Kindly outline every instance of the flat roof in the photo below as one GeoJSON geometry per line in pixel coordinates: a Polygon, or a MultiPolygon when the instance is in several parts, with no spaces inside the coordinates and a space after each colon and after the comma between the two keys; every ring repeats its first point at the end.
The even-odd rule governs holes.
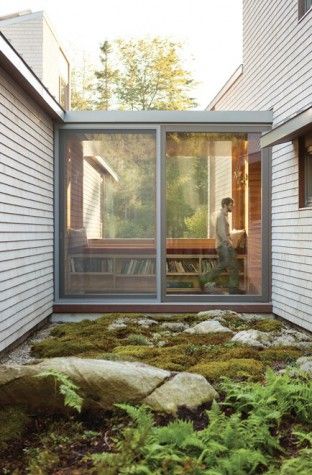
{"type": "Polygon", "coordinates": [[[258,126],[266,130],[270,129],[273,121],[273,115],[272,111],[67,111],[64,116],[64,124],[127,124],[199,124],[204,125],[208,124],[225,125],[249,125],[258,126]]]}
{"type": "Polygon", "coordinates": [[[261,147],[263,148],[291,141],[297,138],[301,135],[312,129],[312,103],[305,109],[298,112],[293,116],[288,118],[282,123],[273,128],[273,129],[261,137],[261,147]]]}

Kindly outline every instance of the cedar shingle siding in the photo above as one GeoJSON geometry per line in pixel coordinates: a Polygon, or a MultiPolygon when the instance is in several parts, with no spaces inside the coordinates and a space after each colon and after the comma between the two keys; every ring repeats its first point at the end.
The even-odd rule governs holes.
{"type": "Polygon", "coordinates": [[[53,297],[53,122],[31,98],[0,67],[0,290],[0,352],[45,318],[52,313],[53,297]]]}
{"type": "MultiPolygon", "coordinates": [[[[244,32],[243,59],[244,66],[243,73],[227,92],[215,104],[215,110],[265,110],[273,108],[274,116],[273,127],[280,123],[300,110],[309,107],[312,103],[311,65],[312,61],[312,10],[298,23],[298,0],[286,0],[282,3],[278,0],[244,0],[243,12],[244,16],[243,26],[244,32]]],[[[296,141],[273,147],[272,166],[272,289],[273,312],[312,331],[312,209],[299,210],[298,173],[298,157],[296,141]]]]}

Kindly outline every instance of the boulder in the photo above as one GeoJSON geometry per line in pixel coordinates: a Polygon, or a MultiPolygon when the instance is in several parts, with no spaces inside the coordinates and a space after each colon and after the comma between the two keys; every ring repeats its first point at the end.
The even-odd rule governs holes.
{"type": "Polygon", "coordinates": [[[219,321],[213,320],[209,320],[199,323],[192,327],[185,330],[185,333],[196,334],[200,334],[219,333],[221,332],[226,333],[234,333],[228,328],[223,326],[219,321]]]}
{"type": "MultiPolygon", "coordinates": [[[[58,412],[71,412],[71,410],[64,407],[63,396],[59,393],[54,377],[37,378],[37,376],[48,370],[54,370],[67,376],[79,387],[79,393],[83,400],[83,409],[96,411],[112,409],[115,403],[122,402],[136,404],[144,402],[148,404],[147,398],[151,397],[149,405],[153,409],[162,410],[161,407],[166,407],[166,412],[171,411],[166,405],[162,406],[162,401],[158,402],[155,393],[156,389],[162,398],[163,391],[159,391],[171,379],[176,377],[168,371],[141,363],[99,360],[93,359],[82,359],[74,357],[46,359],[30,365],[0,365],[0,406],[13,405],[23,405],[35,412],[53,413],[58,412]]],[[[172,388],[170,397],[173,410],[180,405],[184,405],[190,401],[196,401],[209,400],[208,387],[202,380],[199,387],[206,388],[199,398],[199,389],[194,383],[194,379],[187,376],[184,380],[183,390],[177,389],[176,394],[172,388]]]]}
{"type": "Polygon", "coordinates": [[[270,336],[268,333],[262,332],[258,330],[244,330],[246,331],[241,331],[237,332],[231,340],[233,342],[235,342],[258,348],[265,348],[269,346],[270,346],[270,336]]]}
{"type": "Polygon", "coordinates": [[[206,402],[208,402],[218,397],[218,394],[212,386],[207,381],[203,376],[191,373],[179,373],[159,387],[143,400],[143,403],[158,411],[176,414],[179,407],[182,406],[193,409],[206,402]]]}

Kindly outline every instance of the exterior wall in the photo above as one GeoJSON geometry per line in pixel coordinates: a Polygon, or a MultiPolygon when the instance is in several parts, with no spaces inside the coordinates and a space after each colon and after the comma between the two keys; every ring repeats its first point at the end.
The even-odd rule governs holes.
{"type": "Polygon", "coordinates": [[[53,299],[53,122],[12,80],[0,67],[0,290],[0,352],[52,313],[53,299]]]}
{"type": "Polygon", "coordinates": [[[69,109],[68,95],[69,75],[69,64],[50,26],[44,17],[43,22],[43,43],[42,48],[43,55],[42,59],[43,63],[43,72],[42,81],[47,87],[57,100],[65,109],[69,109]],[[67,85],[67,96],[64,103],[61,96],[60,87],[60,79],[67,85]]]}
{"type": "Polygon", "coordinates": [[[65,109],[69,109],[69,91],[70,73],[68,61],[58,41],[43,12],[36,12],[8,19],[0,20],[0,30],[6,37],[17,51],[55,98],[65,109]],[[60,80],[67,86],[65,102],[62,102],[62,98],[60,92],[60,80]]]}
{"type": "Polygon", "coordinates": [[[26,18],[21,17],[17,23],[14,19],[0,21],[0,30],[10,42],[38,77],[42,81],[43,73],[43,15],[33,15],[29,18],[29,14],[26,18]]]}
{"type": "MultiPolygon", "coordinates": [[[[298,11],[297,0],[285,0],[282,6],[280,0],[244,0],[243,19],[244,36],[243,55],[244,68],[243,73],[239,78],[214,106],[214,110],[267,110],[273,108],[274,118],[273,126],[277,125],[304,108],[308,108],[312,102],[311,64],[312,60],[312,10],[298,22],[298,11]]],[[[272,152],[272,292],[273,312],[312,331],[311,307],[312,303],[312,251],[311,247],[312,225],[312,209],[299,209],[298,182],[298,160],[297,145],[295,142],[274,146],[272,152]]]]}

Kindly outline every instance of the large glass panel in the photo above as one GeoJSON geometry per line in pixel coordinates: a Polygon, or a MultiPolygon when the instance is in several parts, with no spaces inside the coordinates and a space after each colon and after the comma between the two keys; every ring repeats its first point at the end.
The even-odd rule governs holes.
{"type": "Polygon", "coordinates": [[[258,134],[231,133],[169,132],[166,138],[166,214],[167,230],[166,280],[167,294],[215,294],[219,295],[236,294],[261,294],[261,277],[262,271],[261,260],[261,158],[258,134]]]}
{"type": "Polygon", "coordinates": [[[155,200],[156,134],[154,130],[107,130],[103,131],[61,131],[61,161],[63,165],[61,207],[61,248],[60,259],[61,273],[60,290],[61,296],[98,295],[122,295],[131,294],[156,295],[156,256],[155,241],[156,229],[155,200]]]}

